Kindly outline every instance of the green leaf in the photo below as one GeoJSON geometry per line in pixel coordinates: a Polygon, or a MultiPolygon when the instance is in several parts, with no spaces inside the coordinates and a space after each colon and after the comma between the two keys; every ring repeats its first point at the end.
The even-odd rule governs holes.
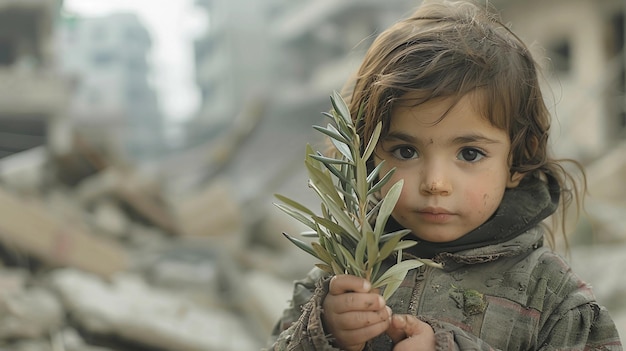
{"type": "Polygon", "coordinates": [[[385,162],[383,159],[374,169],[373,169],[367,177],[367,181],[370,185],[375,181],[379,174],[381,169],[385,162]]]}
{"type": "Polygon", "coordinates": [[[343,246],[339,245],[339,248],[343,255],[348,265],[345,267],[347,271],[351,274],[361,277],[363,277],[363,269],[359,263],[357,263],[353,256],[351,251],[347,249],[343,246]]]}
{"type": "Polygon", "coordinates": [[[337,192],[330,176],[330,174],[326,169],[326,172],[318,169],[309,163],[308,160],[305,163],[309,172],[310,182],[313,183],[309,185],[318,193],[319,198],[328,197],[337,204],[343,204],[343,201],[337,192]]]}
{"type": "Polygon", "coordinates": [[[350,144],[350,141],[339,132],[335,127],[328,123],[327,128],[326,128],[319,126],[313,126],[314,129],[328,136],[332,139],[334,139],[345,144],[350,144]]]}
{"type": "Polygon", "coordinates": [[[350,112],[348,107],[346,103],[340,94],[336,91],[334,91],[331,97],[331,101],[333,108],[344,120],[347,125],[352,126],[352,122],[350,112]]]}
{"type": "Polygon", "coordinates": [[[363,155],[362,158],[366,161],[369,159],[375,148],[379,139],[382,128],[382,122],[379,122],[376,126],[370,139],[367,146],[366,147],[363,155]]]}
{"type": "Polygon", "coordinates": [[[315,252],[317,257],[321,260],[327,264],[329,264],[333,260],[332,257],[328,252],[326,248],[322,247],[319,243],[315,242],[312,242],[311,245],[312,248],[315,252]]]}
{"type": "Polygon", "coordinates": [[[334,139],[331,139],[331,142],[340,153],[347,159],[352,162],[354,162],[353,158],[351,154],[351,150],[348,144],[343,143],[338,141],[334,139]]]}
{"type": "Polygon", "coordinates": [[[345,270],[339,265],[338,265],[336,261],[332,261],[331,264],[332,269],[334,274],[344,274],[345,272],[345,270]]]}
{"type": "Polygon", "coordinates": [[[357,113],[357,116],[355,126],[359,126],[361,122],[363,117],[366,104],[364,103],[362,103],[359,107],[359,109],[357,113]]]}
{"type": "Polygon", "coordinates": [[[353,165],[352,164],[352,162],[343,159],[339,159],[317,155],[312,154],[309,156],[321,162],[326,165],[337,164],[353,165]]]}
{"type": "Polygon", "coordinates": [[[344,196],[344,200],[346,203],[346,208],[350,208],[350,206],[348,206],[348,201],[352,202],[350,203],[354,203],[358,202],[358,200],[354,192],[353,192],[351,187],[348,187],[350,192],[347,191],[342,189],[338,189],[339,192],[344,196]]]}
{"type": "MultiPolygon", "coordinates": [[[[374,206],[370,209],[366,215],[366,217],[367,221],[369,221],[377,214],[380,207],[382,205],[382,201],[377,201],[374,206]]],[[[372,203],[374,202],[372,201],[371,201],[372,203]]]]}
{"type": "Polygon", "coordinates": [[[331,220],[330,219],[317,216],[313,216],[313,220],[321,226],[325,227],[326,228],[333,233],[342,235],[347,232],[343,227],[331,220]]]}
{"type": "Polygon", "coordinates": [[[417,268],[425,264],[418,260],[405,260],[394,265],[384,272],[379,278],[372,282],[372,287],[374,288],[381,287],[390,283],[394,281],[402,281],[406,275],[409,270],[417,268]]]}
{"type": "Polygon", "coordinates": [[[368,195],[371,195],[377,192],[390,180],[393,175],[394,171],[395,173],[395,168],[394,168],[388,172],[385,176],[374,185],[372,186],[368,192],[368,195]]]}
{"type": "Polygon", "coordinates": [[[428,259],[417,258],[419,261],[428,266],[441,269],[443,268],[443,264],[435,262],[435,261],[428,259]]]}
{"type": "Polygon", "coordinates": [[[366,234],[367,246],[367,261],[370,266],[373,265],[378,262],[379,254],[379,249],[377,241],[374,233],[372,232],[367,232],[366,234]]]}
{"type": "Polygon", "coordinates": [[[313,248],[304,242],[289,235],[283,232],[283,235],[298,247],[308,253],[312,256],[317,258],[320,259],[317,255],[317,254],[313,249],[313,248]]]}
{"type": "Polygon", "coordinates": [[[384,243],[384,244],[380,250],[380,255],[383,259],[387,257],[393,252],[397,245],[400,241],[402,237],[400,236],[396,236],[384,243]]]}
{"type": "Polygon", "coordinates": [[[310,220],[300,213],[284,205],[274,203],[275,206],[287,214],[314,230],[316,229],[315,226],[314,222],[310,220]]]}
{"type": "Polygon", "coordinates": [[[319,161],[314,159],[309,158],[311,157],[309,156],[317,153],[315,152],[310,144],[307,144],[305,150],[305,166],[308,162],[308,166],[311,166],[320,170],[324,169],[323,168],[323,164],[319,161]]]}
{"type": "Polygon", "coordinates": [[[366,166],[364,161],[357,154],[357,162],[360,166],[357,169],[356,175],[357,195],[358,199],[365,202],[367,198],[368,185],[366,177],[366,166]]]}
{"type": "Polygon", "coordinates": [[[329,211],[333,218],[337,220],[338,224],[344,228],[346,232],[350,234],[354,238],[358,240],[360,236],[360,233],[356,227],[352,219],[336,204],[327,196],[325,196],[322,199],[328,208],[329,211]]]}
{"type": "Polygon", "coordinates": [[[362,237],[358,242],[358,243],[355,250],[355,260],[358,262],[364,262],[367,240],[362,237]]]}
{"type": "Polygon", "coordinates": [[[329,252],[333,258],[333,262],[334,262],[340,267],[342,272],[345,272],[346,262],[346,261],[340,248],[341,244],[338,241],[330,240],[325,243],[328,245],[327,248],[329,252]]]}
{"type": "Polygon", "coordinates": [[[407,249],[412,247],[418,244],[418,242],[417,241],[409,240],[401,240],[396,246],[393,251],[398,251],[407,249]]]}
{"type": "Polygon", "coordinates": [[[397,182],[391,187],[382,201],[383,202],[379,211],[374,229],[374,233],[379,237],[382,235],[383,231],[388,219],[392,212],[401,194],[403,183],[403,178],[397,182]]]}
{"type": "Polygon", "coordinates": [[[380,241],[384,243],[385,242],[394,237],[398,236],[402,237],[412,232],[408,229],[402,229],[400,230],[389,233],[387,233],[383,234],[380,238],[380,241]]]}
{"type": "Polygon", "coordinates": [[[274,194],[275,197],[282,202],[287,205],[301,212],[303,212],[311,216],[315,215],[314,212],[309,209],[305,206],[296,201],[282,195],[278,194],[274,194]]]}
{"type": "Polygon", "coordinates": [[[361,233],[373,232],[373,228],[372,227],[368,221],[363,221],[360,227],[361,233]]]}
{"type": "Polygon", "coordinates": [[[300,236],[308,238],[317,238],[319,234],[318,233],[317,231],[305,231],[300,233],[300,236]]]}
{"type": "MultiPolygon", "coordinates": [[[[346,178],[346,175],[342,173],[336,168],[330,164],[328,164],[324,163],[324,166],[336,177],[341,181],[344,182],[349,182],[350,180],[346,178]]],[[[322,161],[319,158],[319,156],[311,155],[312,158],[322,161]]]]}
{"type": "Polygon", "coordinates": [[[405,272],[401,277],[399,276],[395,279],[392,280],[385,284],[385,288],[383,290],[382,295],[386,302],[400,286],[402,283],[405,277],[407,272],[405,272]]]}
{"type": "Polygon", "coordinates": [[[330,274],[334,274],[333,273],[332,267],[326,264],[323,264],[319,263],[314,265],[323,271],[330,274]]]}

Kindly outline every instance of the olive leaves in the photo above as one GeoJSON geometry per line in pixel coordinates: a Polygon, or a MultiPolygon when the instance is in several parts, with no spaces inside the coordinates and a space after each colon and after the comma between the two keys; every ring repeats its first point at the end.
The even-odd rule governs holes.
{"type": "MultiPolygon", "coordinates": [[[[402,179],[391,186],[383,200],[377,201],[374,196],[390,180],[394,169],[381,176],[382,162],[368,174],[367,163],[373,153],[381,133],[382,123],[378,124],[363,151],[361,153],[361,140],[346,104],[338,92],[334,92],[330,99],[333,107],[330,113],[323,113],[335,123],[325,127],[317,126],[312,127],[327,136],[337,151],[337,157],[327,157],[307,144],[305,162],[309,177],[309,186],[321,200],[321,214],[318,215],[303,205],[285,196],[275,195],[283,204],[275,204],[279,209],[307,226],[311,230],[300,234],[306,238],[317,239],[308,243],[284,233],[285,237],[302,250],[323,262],[316,265],[321,269],[332,274],[350,274],[368,279],[374,288],[383,288],[383,296],[387,299],[399,286],[409,270],[424,265],[424,261],[418,259],[401,261],[403,250],[416,244],[416,241],[402,240],[410,231],[405,229],[385,234],[385,226],[399,198],[403,184],[402,179]],[[387,269],[383,269],[382,263],[394,253],[398,253],[396,263],[387,269]]],[[[360,110],[358,118],[362,115],[360,110]]]]}

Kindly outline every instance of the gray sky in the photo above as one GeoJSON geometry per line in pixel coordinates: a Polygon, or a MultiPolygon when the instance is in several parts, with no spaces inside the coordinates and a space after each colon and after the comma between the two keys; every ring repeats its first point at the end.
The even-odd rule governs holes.
{"type": "Polygon", "coordinates": [[[169,121],[175,122],[185,120],[195,111],[199,102],[199,96],[195,89],[193,61],[193,40],[205,27],[204,12],[193,5],[193,0],[168,0],[164,1],[144,0],[64,0],[64,10],[68,12],[83,16],[98,16],[120,11],[129,12],[135,12],[151,34],[153,42],[152,54],[150,58],[154,76],[153,80],[165,114],[169,121]]]}

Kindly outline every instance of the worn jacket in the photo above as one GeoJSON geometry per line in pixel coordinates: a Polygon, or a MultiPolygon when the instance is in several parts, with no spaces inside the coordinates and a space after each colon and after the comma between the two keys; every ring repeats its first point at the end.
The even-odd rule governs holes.
{"type": "MultiPolygon", "coordinates": [[[[590,287],[576,275],[562,258],[544,246],[544,228],[539,224],[556,210],[560,196],[560,189],[557,181],[549,175],[544,179],[531,176],[524,178],[518,187],[507,189],[500,205],[492,217],[480,226],[457,240],[443,243],[436,243],[421,241],[407,252],[417,257],[432,258],[443,265],[442,269],[424,266],[408,273],[401,286],[387,302],[395,314],[411,314],[430,324],[435,332],[437,350],[623,350],[616,329],[607,311],[597,303],[590,287]]],[[[272,350],[336,350],[321,323],[322,303],[328,291],[329,277],[315,269],[306,279],[296,282],[292,303],[274,329],[272,350]]],[[[384,334],[368,342],[366,349],[379,351],[392,349],[391,340],[384,334]]],[[[390,218],[390,230],[396,230],[394,221],[390,218]]]]}
{"type": "MultiPolygon", "coordinates": [[[[501,243],[454,253],[442,253],[435,258],[444,265],[443,269],[426,266],[410,271],[401,286],[387,302],[395,314],[413,314],[430,324],[436,333],[436,350],[622,350],[621,344],[614,324],[606,310],[597,303],[590,287],[575,274],[564,260],[548,248],[543,247],[543,228],[536,226],[511,240],[501,243]]],[[[274,343],[269,350],[335,350],[321,322],[322,302],[328,291],[328,277],[320,271],[314,269],[305,280],[296,282],[291,307],[287,309],[274,330],[274,343]]],[[[367,343],[366,350],[391,350],[393,346],[390,339],[384,334],[367,343]]]]}

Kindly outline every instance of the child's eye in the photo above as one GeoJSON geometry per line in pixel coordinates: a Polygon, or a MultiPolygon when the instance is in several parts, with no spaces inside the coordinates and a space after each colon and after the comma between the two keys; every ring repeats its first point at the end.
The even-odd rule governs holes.
{"type": "Polygon", "coordinates": [[[402,160],[412,159],[417,157],[418,156],[416,151],[414,148],[406,146],[399,146],[395,148],[391,152],[394,157],[395,157],[402,160]]]}
{"type": "Polygon", "coordinates": [[[485,154],[481,151],[477,149],[473,148],[464,148],[457,154],[457,159],[464,161],[470,162],[474,162],[478,161],[484,157],[485,157],[485,154]]]}

